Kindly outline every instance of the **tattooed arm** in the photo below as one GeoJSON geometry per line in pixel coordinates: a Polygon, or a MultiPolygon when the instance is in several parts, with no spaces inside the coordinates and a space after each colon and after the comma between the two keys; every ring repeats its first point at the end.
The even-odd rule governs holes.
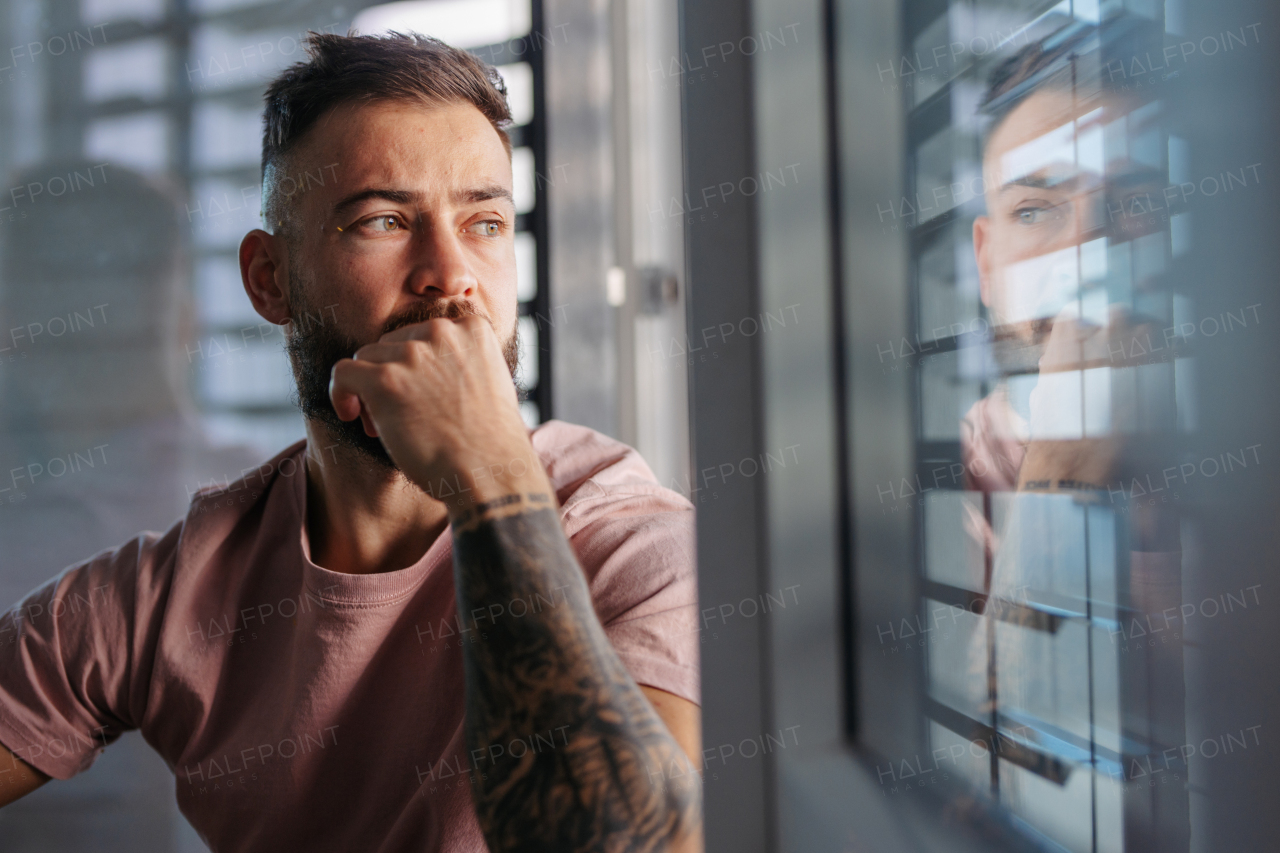
{"type": "Polygon", "coordinates": [[[567,542],[548,493],[508,495],[516,500],[493,507],[507,497],[459,514],[454,520],[454,572],[461,618],[476,620],[482,640],[464,646],[467,693],[466,734],[473,761],[473,792],[481,825],[491,850],[593,851],[598,850],[671,850],[695,843],[701,820],[701,782],[678,745],[613,650],[593,610],[584,576],[567,542]],[[484,614],[488,604],[538,596],[555,604],[517,618],[509,614],[487,621],[484,614]],[[490,748],[555,730],[554,748],[527,751],[517,758],[490,748]],[[686,772],[670,773],[673,764],[686,772]]]}
{"type": "Polygon", "coordinates": [[[463,646],[466,687],[465,730],[474,768],[472,790],[480,825],[492,851],[701,851],[701,780],[695,768],[614,652],[593,609],[586,581],[560,525],[552,491],[520,418],[513,387],[492,327],[480,316],[453,321],[433,320],[394,331],[335,366],[330,392],[338,415],[347,421],[359,416],[410,480],[445,503],[454,532],[454,568],[459,611],[464,621],[478,623],[480,640],[463,646]],[[515,617],[486,618],[490,605],[538,596],[554,603],[515,617]],[[518,739],[532,746],[517,756],[508,747],[518,739]]]}

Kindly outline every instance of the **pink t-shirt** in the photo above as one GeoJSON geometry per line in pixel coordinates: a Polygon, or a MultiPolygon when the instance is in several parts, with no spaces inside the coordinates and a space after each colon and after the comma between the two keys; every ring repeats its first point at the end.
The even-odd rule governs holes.
{"type": "MultiPolygon", "coordinates": [[[[58,780],[82,772],[121,731],[137,728],[175,772],[178,806],[214,851],[485,851],[470,799],[469,774],[484,771],[484,755],[473,764],[463,739],[464,687],[461,649],[484,624],[458,618],[448,529],[415,565],[369,576],[331,572],[310,561],[305,526],[304,441],[236,484],[196,495],[186,517],[163,535],[148,533],[64,571],[0,617],[0,741],[24,760],[58,780]]],[[[588,580],[594,608],[614,648],[635,680],[699,703],[698,636],[692,505],[660,484],[635,450],[586,428],[552,420],[530,435],[561,501],[561,522],[588,580]]],[[[556,604],[554,592],[549,598],[499,603],[513,619],[556,604]]],[[[552,749],[559,735],[550,731],[504,746],[512,752],[552,749]]]]}

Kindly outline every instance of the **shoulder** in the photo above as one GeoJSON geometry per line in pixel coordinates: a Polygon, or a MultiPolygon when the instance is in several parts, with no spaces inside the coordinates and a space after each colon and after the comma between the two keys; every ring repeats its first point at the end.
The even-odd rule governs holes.
{"type": "Polygon", "coordinates": [[[245,493],[263,493],[269,489],[275,479],[282,475],[287,477],[302,473],[302,466],[305,460],[307,441],[303,439],[286,448],[269,460],[241,470],[238,478],[234,480],[228,478],[205,485],[194,492],[192,503],[208,507],[214,504],[223,504],[229,496],[245,493]]]}
{"type": "Polygon", "coordinates": [[[614,518],[667,515],[690,516],[694,507],[684,496],[671,489],[663,487],[637,450],[588,427],[552,419],[532,431],[530,438],[556,491],[566,529],[569,533],[605,516],[614,518]]]}
{"type": "Polygon", "coordinates": [[[636,449],[586,427],[552,420],[536,429],[531,438],[546,467],[561,506],[561,522],[589,584],[593,607],[613,647],[636,681],[699,704],[697,588],[693,505],[680,493],[662,486],[636,449]]]}
{"type": "Polygon", "coordinates": [[[644,601],[660,609],[682,606],[696,599],[694,575],[694,514],[692,504],[678,492],[662,487],[637,450],[587,427],[552,420],[540,426],[531,437],[558,495],[562,526],[588,578],[599,615],[605,623],[644,601]]]}
{"type": "Polygon", "coordinates": [[[241,471],[241,477],[204,487],[195,492],[184,520],[184,544],[192,544],[226,537],[243,522],[252,518],[260,522],[270,506],[280,508],[278,514],[295,514],[305,481],[306,441],[301,440],[283,450],[274,457],[260,464],[241,471]]]}

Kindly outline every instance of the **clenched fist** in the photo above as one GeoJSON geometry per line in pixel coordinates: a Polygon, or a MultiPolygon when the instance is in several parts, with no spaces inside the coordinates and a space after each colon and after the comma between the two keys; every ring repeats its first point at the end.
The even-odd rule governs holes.
{"type": "Polygon", "coordinates": [[[333,368],[329,393],[339,418],[345,421],[360,417],[368,434],[380,438],[389,455],[404,474],[430,495],[444,501],[452,516],[473,504],[514,492],[549,492],[547,481],[519,412],[517,394],[498,339],[488,319],[475,314],[456,319],[435,319],[402,327],[359,349],[353,359],[342,359],[333,368]]]}
{"type": "Polygon", "coordinates": [[[1029,426],[1031,437],[1018,477],[1019,489],[1054,490],[1058,487],[1104,489],[1114,484],[1137,460],[1138,453],[1162,424],[1143,422],[1153,417],[1152,390],[1139,400],[1136,381],[1123,385],[1116,378],[1122,369],[1135,367],[1148,371],[1143,377],[1152,388],[1172,387],[1172,365],[1144,363],[1154,360],[1150,352],[1153,330],[1148,322],[1135,323],[1123,306],[1110,306],[1107,326],[1084,322],[1072,306],[1057,316],[1039,364],[1039,377],[1030,399],[1031,416],[1029,426]]]}

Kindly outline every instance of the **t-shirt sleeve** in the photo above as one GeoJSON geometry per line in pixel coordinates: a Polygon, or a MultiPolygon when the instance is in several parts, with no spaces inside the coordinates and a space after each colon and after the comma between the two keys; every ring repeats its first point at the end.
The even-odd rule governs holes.
{"type": "Polygon", "coordinates": [[[658,688],[700,704],[698,605],[692,506],[674,493],[654,486],[650,494],[632,494],[619,501],[599,505],[589,514],[594,517],[569,537],[588,577],[595,610],[614,649],[637,683],[658,688]]]}
{"type": "Polygon", "coordinates": [[[66,779],[89,768],[103,748],[125,731],[137,728],[146,708],[152,665],[182,524],[178,523],[166,534],[145,533],[118,548],[101,553],[58,574],[0,616],[0,741],[21,759],[56,779],[66,779]]]}

